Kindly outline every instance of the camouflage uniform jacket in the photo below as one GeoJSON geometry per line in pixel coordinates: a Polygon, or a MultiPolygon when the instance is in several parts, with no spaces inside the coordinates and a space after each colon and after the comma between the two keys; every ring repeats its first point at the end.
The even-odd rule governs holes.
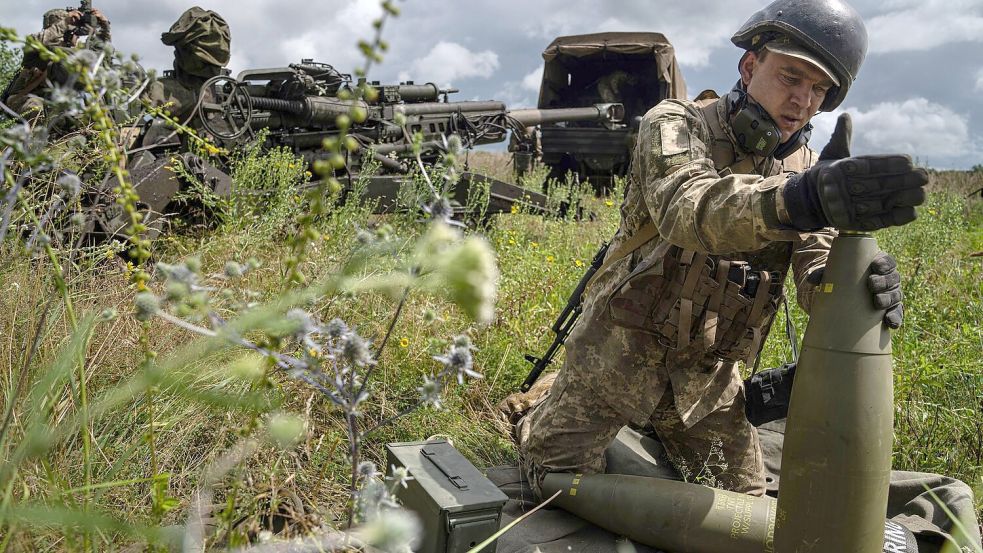
{"type": "Polygon", "coordinates": [[[804,234],[778,228],[777,211],[783,208],[778,191],[790,173],[804,170],[816,162],[816,153],[804,146],[783,160],[751,156],[738,148],[729,123],[726,99],[709,99],[698,103],[666,99],[644,115],[637,138],[629,181],[621,211],[621,226],[612,240],[605,263],[584,295],[584,315],[568,341],[566,369],[572,371],[570,378],[586,382],[600,398],[635,422],[644,424],[657,405],[669,382],[682,423],[689,427],[731,400],[742,386],[736,363],[709,356],[678,367],[666,361],[671,351],[650,333],[613,324],[608,307],[612,297],[639,266],[649,263],[669,245],[714,256],[721,260],[745,261],[755,270],[776,272],[775,282],[782,283],[791,264],[800,304],[808,311],[812,289],[805,276],[824,264],[834,234],[826,231],[804,234]],[[617,260],[618,249],[644,226],[655,225],[658,236],[617,260]]]}
{"type": "Polygon", "coordinates": [[[207,79],[184,74],[163,76],[151,84],[143,94],[143,98],[156,108],[165,106],[180,123],[188,123],[195,128],[200,128],[200,124],[194,116],[198,100],[199,91],[207,79]]]}
{"type": "MultiPolygon", "coordinates": [[[[14,78],[5,92],[3,101],[18,112],[29,94],[35,94],[46,91],[51,63],[42,58],[39,52],[29,48],[25,48],[20,71],[14,78]]],[[[69,34],[70,26],[67,18],[61,18],[38,33],[32,36],[48,49],[69,48],[73,47],[69,34]]],[[[107,43],[111,40],[110,28],[107,26],[96,29],[96,38],[107,43]]]]}

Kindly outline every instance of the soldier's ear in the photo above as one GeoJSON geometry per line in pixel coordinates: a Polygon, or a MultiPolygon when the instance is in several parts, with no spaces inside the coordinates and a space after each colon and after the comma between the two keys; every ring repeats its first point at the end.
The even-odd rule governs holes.
{"type": "Polygon", "coordinates": [[[749,84],[758,60],[757,55],[751,51],[746,51],[739,62],[739,70],[742,82],[742,83],[746,89],[749,84]]]}

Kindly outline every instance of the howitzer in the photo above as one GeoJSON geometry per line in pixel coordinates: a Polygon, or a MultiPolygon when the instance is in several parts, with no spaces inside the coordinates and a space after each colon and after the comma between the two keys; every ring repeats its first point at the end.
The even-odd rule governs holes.
{"type": "MultiPolygon", "coordinates": [[[[343,115],[355,120],[347,129],[347,136],[355,141],[357,153],[348,157],[341,172],[350,176],[360,173],[366,157],[381,165],[381,174],[366,176],[367,184],[360,192],[382,212],[399,208],[400,191],[411,179],[409,162],[419,145],[424,163],[436,161],[453,133],[460,136],[464,147],[503,141],[510,130],[517,131],[542,121],[617,120],[623,115],[620,104],[561,110],[510,110],[501,102],[450,102],[447,97],[458,90],[409,82],[396,85],[368,84],[376,90],[370,99],[357,99],[351,77],[326,64],[305,60],[290,66],[242,71],[236,79],[222,74],[205,82],[197,96],[194,124],[231,147],[265,129],[265,147],[286,147],[312,164],[328,154],[323,147],[325,140],[342,136],[337,119],[343,115]]],[[[155,222],[154,233],[166,222],[166,214],[175,213],[173,202],[176,192],[184,186],[168,164],[169,154],[185,148],[178,136],[161,121],[155,120],[136,130],[137,136],[129,148],[129,165],[142,198],[153,198],[143,206],[155,222]]],[[[518,186],[464,170],[456,188],[449,193],[455,215],[466,215],[475,182],[487,186],[488,203],[481,214],[508,212],[518,203],[525,212],[547,212],[547,197],[518,186]]],[[[181,172],[193,175],[219,196],[231,194],[230,178],[222,169],[193,156],[181,156],[181,172]]],[[[92,234],[114,236],[125,223],[122,212],[108,204],[99,227],[92,234]]],[[[102,189],[111,190],[117,185],[111,177],[102,189]]]]}
{"type": "Polygon", "coordinates": [[[214,78],[207,84],[216,101],[200,103],[199,114],[207,131],[220,138],[230,140],[259,129],[269,129],[271,141],[294,148],[298,154],[310,155],[321,148],[323,140],[338,135],[337,118],[359,112],[365,116],[352,124],[348,133],[364,149],[385,154],[406,152],[413,149],[413,135],[422,135],[425,153],[435,153],[451,134],[459,135],[465,148],[504,141],[509,131],[524,132],[524,128],[544,123],[583,121],[618,122],[623,116],[623,106],[619,104],[598,104],[584,108],[510,110],[502,101],[449,101],[448,96],[458,90],[441,88],[432,83],[416,84],[411,81],[394,85],[370,83],[377,93],[372,101],[356,98],[350,76],[339,72],[330,65],[304,60],[300,63],[281,68],[245,70],[234,79],[224,76],[214,78]]]}
{"type": "MultiPolygon", "coordinates": [[[[205,130],[221,140],[235,141],[265,128],[268,146],[286,146],[310,164],[330,154],[323,149],[324,140],[340,137],[339,117],[358,114],[347,129],[347,136],[355,141],[357,152],[348,158],[343,173],[359,173],[366,157],[381,165],[383,175],[373,177],[368,195],[392,199],[404,181],[398,177],[409,173],[418,147],[423,163],[434,163],[447,148],[448,136],[458,135],[464,148],[505,141],[509,132],[524,133],[526,128],[545,122],[595,121],[616,122],[623,118],[623,106],[619,104],[600,104],[581,108],[551,109],[510,109],[500,101],[449,101],[456,89],[440,87],[432,83],[368,84],[376,93],[365,99],[357,97],[352,79],[329,65],[306,59],[286,67],[246,70],[235,77],[218,76],[205,83],[197,112],[205,130]]],[[[518,200],[534,211],[544,211],[546,197],[488,177],[465,173],[454,199],[467,199],[469,181],[478,177],[490,183],[489,212],[507,211],[518,200]]]]}

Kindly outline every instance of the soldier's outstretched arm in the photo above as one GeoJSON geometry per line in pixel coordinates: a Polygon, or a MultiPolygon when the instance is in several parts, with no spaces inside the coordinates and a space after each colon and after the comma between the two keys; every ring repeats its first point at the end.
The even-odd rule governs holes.
{"type": "MultiPolygon", "coordinates": [[[[788,224],[802,230],[809,230],[832,226],[845,230],[868,231],[906,224],[916,218],[915,207],[923,203],[926,196],[924,188],[930,180],[925,169],[915,167],[909,156],[900,154],[852,156],[850,150],[852,138],[852,120],[847,112],[839,116],[831,138],[814,166],[801,173],[791,175],[783,190],[784,216],[788,224]]],[[[885,310],[884,323],[891,328],[899,328],[903,320],[901,279],[896,260],[884,251],[871,261],[868,282],[874,307],[885,310]]],[[[808,271],[805,282],[814,286],[821,282],[823,267],[808,271]]]]}
{"type": "Polygon", "coordinates": [[[811,231],[829,227],[845,230],[868,232],[887,227],[907,224],[916,218],[915,207],[922,204],[927,196],[924,187],[930,182],[926,169],[914,166],[910,156],[903,154],[890,154],[851,156],[850,149],[852,134],[852,120],[847,112],[839,116],[830,141],[823,150],[816,164],[808,170],[790,176],[782,191],[780,203],[785,209],[779,209],[780,220],[790,227],[805,231],[811,231]]]}
{"type": "Polygon", "coordinates": [[[808,235],[784,226],[779,222],[777,198],[787,179],[784,174],[766,178],[752,174],[719,175],[714,167],[708,147],[713,142],[710,132],[700,115],[692,105],[665,100],[647,114],[641,125],[635,151],[636,181],[641,186],[649,213],[663,238],[684,248],[712,254],[759,250],[772,241],[802,241],[808,235]]]}

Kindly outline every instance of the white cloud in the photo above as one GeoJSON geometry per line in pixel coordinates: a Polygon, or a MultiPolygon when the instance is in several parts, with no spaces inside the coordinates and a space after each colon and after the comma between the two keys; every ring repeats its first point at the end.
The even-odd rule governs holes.
{"type": "Polygon", "coordinates": [[[867,23],[870,39],[870,53],[876,53],[929,50],[945,44],[963,42],[983,42],[983,3],[978,0],[918,0],[920,1],[897,2],[892,6],[895,11],[873,17],[867,23]]]}
{"type": "MultiPolygon", "coordinates": [[[[852,153],[857,155],[887,153],[903,153],[932,166],[944,167],[961,157],[978,153],[980,149],[973,141],[967,118],[942,105],[923,98],[912,98],[901,102],[883,102],[864,110],[848,108],[853,120],[853,134],[852,153]]],[[[813,123],[815,127],[812,144],[813,149],[820,150],[828,140],[835,124],[836,117],[842,110],[815,118],[813,123]]]]}
{"type": "Polygon", "coordinates": [[[755,0],[733,0],[726,10],[719,10],[715,0],[691,0],[685,3],[673,2],[628,2],[620,4],[615,16],[595,2],[587,0],[546,0],[528,8],[535,12],[529,14],[526,30],[527,35],[550,39],[562,35],[602,32],[658,32],[664,34],[675,47],[676,57],[681,65],[700,67],[708,65],[711,53],[718,48],[734,48],[728,39],[749,14],[760,7],[755,0]]]}
{"type": "Polygon", "coordinates": [[[591,0],[543,0],[533,3],[515,0],[500,0],[503,11],[515,10],[523,15],[522,28],[527,36],[550,40],[561,35],[616,31],[663,33],[675,47],[677,58],[681,65],[700,67],[708,65],[711,53],[720,48],[735,48],[728,39],[749,15],[766,4],[766,0],[730,0],[726,10],[720,10],[719,0],[689,0],[682,2],[667,0],[639,0],[614,3],[602,3],[591,0]]]}
{"type": "Polygon", "coordinates": [[[474,52],[455,42],[439,41],[428,54],[412,62],[409,71],[400,72],[400,80],[411,78],[423,82],[434,82],[442,86],[451,84],[454,80],[463,78],[476,77],[486,78],[491,76],[499,67],[498,55],[490,50],[474,52]]]}
{"type": "Polygon", "coordinates": [[[310,32],[300,34],[287,39],[279,43],[278,47],[282,55],[289,56],[287,59],[310,57],[316,54],[317,49],[316,38],[316,33],[310,32]]]}
{"type": "MultiPolygon", "coordinates": [[[[665,23],[656,27],[644,18],[624,21],[618,17],[612,17],[604,21],[598,28],[613,31],[644,32],[655,30],[664,34],[673,45],[679,65],[695,67],[708,66],[710,55],[714,49],[725,47],[734,48],[727,39],[737,23],[727,19],[715,19],[708,17],[697,27],[687,28],[693,24],[687,22],[677,21],[665,23]]],[[[735,55],[739,52],[735,49],[735,55]]]]}
{"type": "Polygon", "coordinates": [[[243,69],[255,67],[248,54],[244,49],[233,47],[230,53],[230,58],[228,66],[233,72],[233,76],[243,69]]]}
{"type": "Polygon", "coordinates": [[[543,66],[540,66],[524,76],[521,82],[523,88],[534,92],[538,92],[541,84],[544,70],[543,66]]]}
{"type": "MultiPolygon", "coordinates": [[[[494,3],[469,0],[449,3],[443,0],[400,1],[401,15],[386,22],[383,37],[391,45],[383,63],[372,67],[369,78],[393,83],[400,76],[418,81],[453,81],[463,89],[454,99],[498,99],[512,106],[535,105],[538,78],[529,72],[542,66],[541,52],[556,36],[609,31],[646,31],[663,33],[673,43],[691,95],[707,87],[724,92],[736,78],[736,63],[740,53],[730,42],[730,36],[755,11],[771,0],[729,0],[726,11],[719,9],[721,0],[626,0],[600,3],[593,0],[500,0],[494,3]]],[[[891,101],[901,108],[908,97],[921,97],[964,117],[955,134],[964,136],[968,126],[970,153],[949,163],[968,168],[981,160],[983,103],[975,101],[983,90],[983,73],[972,52],[983,48],[983,0],[847,0],[866,17],[872,52],[901,52],[897,55],[870,55],[849,100],[871,111],[875,103],[891,101]],[[959,60],[943,58],[940,46],[955,43],[960,50],[946,49],[959,60]],[[914,65],[905,53],[918,50],[919,65],[931,59],[929,67],[914,65]],[[920,76],[915,83],[908,80],[912,70],[920,76]]],[[[355,42],[375,36],[370,22],[379,14],[378,0],[210,0],[206,7],[223,15],[231,26],[233,54],[230,64],[234,74],[243,69],[282,66],[309,56],[349,74],[363,61],[355,42]]],[[[174,53],[158,39],[185,8],[202,3],[198,0],[98,0],[97,5],[113,22],[114,43],[122,52],[139,52],[146,68],[169,69],[174,53]]],[[[23,34],[39,31],[41,14],[52,5],[50,0],[0,0],[0,21],[23,34]]],[[[857,125],[858,147],[871,143],[860,135],[877,121],[857,125]]],[[[834,117],[822,116],[816,122],[831,129],[834,117]]],[[[827,138],[817,129],[813,143],[822,146],[827,138]]],[[[928,143],[897,139],[922,149],[932,147],[928,143]]],[[[895,133],[902,138],[912,133],[902,128],[895,133]]]]}
{"type": "MultiPolygon", "coordinates": [[[[344,31],[347,36],[370,37],[372,32],[372,21],[378,18],[382,13],[379,0],[357,0],[346,3],[335,18],[338,23],[344,24],[344,31]]],[[[322,27],[318,24],[318,20],[313,22],[306,22],[309,24],[313,23],[315,27],[322,27]]]]}

